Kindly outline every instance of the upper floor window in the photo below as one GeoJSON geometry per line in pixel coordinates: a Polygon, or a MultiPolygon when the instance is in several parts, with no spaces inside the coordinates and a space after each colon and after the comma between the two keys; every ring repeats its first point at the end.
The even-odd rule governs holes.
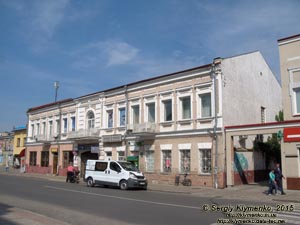
{"type": "Polygon", "coordinates": [[[75,117],[73,117],[75,116],[71,117],[71,123],[72,129],[71,127],[72,131],[75,131],[76,124],[75,121],[75,117]]]}
{"type": "Polygon", "coordinates": [[[191,119],[191,100],[190,96],[186,96],[188,97],[184,97],[180,98],[181,106],[181,111],[182,115],[181,118],[184,119],[191,119]]]}
{"type": "Polygon", "coordinates": [[[266,121],[266,117],[265,112],[266,114],[265,110],[266,112],[265,107],[261,107],[261,123],[265,123],[266,121]]]}
{"type": "Polygon", "coordinates": [[[53,133],[53,121],[49,121],[49,136],[51,137],[53,133]]]}
{"type": "Polygon", "coordinates": [[[300,88],[295,88],[294,90],[293,88],[294,100],[295,108],[295,112],[296,114],[300,114],[300,88]]]}
{"type": "Polygon", "coordinates": [[[173,118],[172,113],[172,100],[170,99],[168,100],[166,100],[162,101],[163,105],[164,114],[163,112],[164,118],[163,117],[164,121],[171,121],[173,120],[172,116],[173,118]]]}
{"type": "Polygon", "coordinates": [[[20,147],[21,145],[21,138],[17,138],[17,147],[20,147]]]}
{"type": "Polygon", "coordinates": [[[120,108],[119,111],[119,126],[125,126],[126,122],[126,112],[125,108],[120,108]]]}
{"type": "Polygon", "coordinates": [[[36,125],[37,130],[36,128],[37,131],[36,132],[38,136],[40,133],[40,124],[38,122],[36,125]]]}
{"type": "Polygon", "coordinates": [[[140,122],[140,111],[139,107],[140,109],[139,105],[134,105],[136,106],[132,106],[132,120],[133,124],[139,124],[140,122]]]}
{"type": "Polygon", "coordinates": [[[147,113],[147,122],[152,123],[156,122],[155,121],[155,103],[148,103],[147,105],[146,103],[147,113]]]}
{"type": "Polygon", "coordinates": [[[87,128],[90,129],[95,127],[95,117],[93,111],[89,111],[87,114],[87,119],[88,123],[87,124],[87,128]]]}
{"type": "Polygon", "coordinates": [[[113,126],[113,110],[108,110],[107,113],[107,123],[108,121],[107,126],[108,128],[112,128],[113,126]]]}
{"type": "Polygon", "coordinates": [[[63,121],[63,133],[67,133],[67,129],[68,125],[67,118],[64,118],[63,121]]]}
{"type": "Polygon", "coordinates": [[[43,122],[42,125],[42,131],[43,133],[41,134],[45,135],[46,133],[46,122],[43,122]]]}
{"type": "Polygon", "coordinates": [[[204,93],[206,94],[201,94],[199,95],[200,101],[200,110],[201,114],[200,117],[202,118],[211,117],[212,115],[211,98],[211,93],[204,93]]]}
{"type": "Polygon", "coordinates": [[[60,132],[60,121],[58,118],[56,121],[56,134],[59,134],[60,132]]]}
{"type": "Polygon", "coordinates": [[[31,124],[31,136],[34,137],[34,124],[31,124]]]}

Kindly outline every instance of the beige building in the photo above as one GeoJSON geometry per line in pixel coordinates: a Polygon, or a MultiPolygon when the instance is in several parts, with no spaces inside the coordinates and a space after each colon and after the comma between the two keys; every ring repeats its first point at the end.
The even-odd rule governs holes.
{"type": "MultiPolygon", "coordinates": [[[[292,121],[300,119],[300,34],[293,36],[289,37],[278,40],[279,51],[280,55],[281,80],[282,84],[282,101],[285,121],[292,121]]],[[[282,145],[282,164],[283,172],[287,178],[286,180],[288,189],[300,189],[300,125],[292,128],[284,128],[283,132],[284,134],[284,139],[282,145]]]]}
{"type": "Polygon", "coordinates": [[[86,159],[93,158],[134,161],[146,175],[150,182],[157,183],[174,183],[175,175],[188,173],[193,186],[205,186],[222,188],[226,186],[226,162],[224,130],[225,126],[250,123],[272,122],[280,109],[281,99],[281,88],[259,51],[228,58],[216,58],[211,64],[135,82],[99,92],[80,97],[33,108],[28,110],[28,120],[27,169],[31,172],[66,174],[66,162],[71,161],[84,173],[86,159]],[[48,163],[43,162],[46,158],[48,163]]]}

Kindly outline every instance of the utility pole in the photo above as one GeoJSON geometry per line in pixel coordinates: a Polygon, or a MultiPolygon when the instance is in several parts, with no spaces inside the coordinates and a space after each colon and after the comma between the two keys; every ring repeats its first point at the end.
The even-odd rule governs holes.
{"type": "Polygon", "coordinates": [[[59,85],[59,81],[55,81],[54,83],[55,93],[55,103],[57,100],[57,96],[59,85]]]}

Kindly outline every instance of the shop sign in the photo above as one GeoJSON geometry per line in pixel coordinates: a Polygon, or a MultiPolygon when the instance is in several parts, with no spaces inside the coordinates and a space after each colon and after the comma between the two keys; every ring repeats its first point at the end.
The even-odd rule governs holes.
{"type": "Polygon", "coordinates": [[[293,128],[285,128],[284,131],[284,142],[300,142],[300,127],[297,127],[293,128]]]}

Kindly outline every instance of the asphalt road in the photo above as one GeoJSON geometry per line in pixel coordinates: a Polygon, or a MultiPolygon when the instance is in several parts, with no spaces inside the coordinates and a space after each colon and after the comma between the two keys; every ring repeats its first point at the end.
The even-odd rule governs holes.
{"type": "MultiPolygon", "coordinates": [[[[219,198],[205,198],[190,194],[180,194],[154,191],[134,190],[124,191],[114,188],[106,188],[98,187],[90,188],[83,184],[73,184],[57,181],[30,177],[12,176],[0,174],[0,225],[17,225],[21,224],[40,225],[93,225],[97,224],[110,225],[127,225],[131,224],[158,225],[184,225],[203,224],[208,225],[217,224],[217,219],[228,219],[224,213],[232,207],[236,208],[232,212],[233,217],[239,213],[236,207],[243,204],[247,207],[258,206],[262,206],[265,204],[246,201],[249,196],[245,196],[245,201],[231,200],[219,198]],[[207,206],[207,213],[202,209],[207,206]],[[212,206],[219,206],[217,210],[212,206]],[[17,216],[21,219],[12,218],[17,216]]],[[[299,218],[300,214],[299,210],[276,212],[276,219],[285,219],[285,224],[300,224],[299,218]]],[[[275,202],[273,206],[266,204],[266,207],[271,207],[276,208],[275,202]]],[[[223,224],[231,224],[233,222],[223,221],[223,224]]],[[[245,213],[249,216],[253,212],[245,213]]],[[[248,224],[261,224],[253,222],[248,224]]]]}
{"type": "MultiPolygon", "coordinates": [[[[216,222],[216,219],[222,217],[222,213],[209,213],[202,211],[202,204],[211,203],[210,199],[197,197],[190,195],[166,193],[150,191],[136,190],[123,191],[118,189],[96,187],[89,188],[81,184],[73,184],[46,180],[35,178],[0,175],[1,182],[0,189],[0,201],[2,209],[8,208],[14,206],[64,222],[76,225],[103,224],[107,225],[112,224],[143,224],[147,225],[154,224],[156,225],[165,224],[179,225],[186,224],[190,225],[195,224],[212,224],[216,222]]],[[[1,214],[5,214],[5,210],[1,210],[1,214]]]]}

